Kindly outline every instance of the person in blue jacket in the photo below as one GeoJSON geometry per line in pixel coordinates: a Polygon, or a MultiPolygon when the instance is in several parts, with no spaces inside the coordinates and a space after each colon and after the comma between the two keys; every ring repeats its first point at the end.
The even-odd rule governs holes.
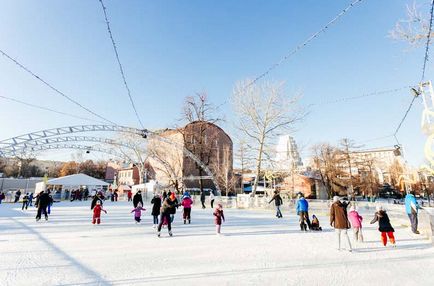
{"type": "Polygon", "coordinates": [[[311,229],[311,225],[308,212],[309,205],[307,200],[304,198],[303,194],[300,193],[298,196],[298,201],[296,207],[296,212],[298,216],[299,214],[300,220],[300,225],[301,231],[307,231],[307,227],[309,227],[309,231],[311,229]]]}
{"type": "Polygon", "coordinates": [[[412,192],[408,193],[405,198],[405,206],[406,212],[410,220],[411,224],[411,228],[413,233],[417,234],[421,233],[417,230],[418,226],[418,210],[421,209],[414,195],[414,194],[413,190],[412,192]]]}

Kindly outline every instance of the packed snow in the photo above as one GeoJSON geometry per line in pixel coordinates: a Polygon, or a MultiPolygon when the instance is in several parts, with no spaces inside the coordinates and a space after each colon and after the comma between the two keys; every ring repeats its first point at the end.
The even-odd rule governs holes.
{"type": "Polygon", "coordinates": [[[373,212],[359,211],[364,218],[364,231],[365,243],[356,245],[349,230],[354,252],[338,251],[336,235],[329,225],[327,213],[316,213],[323,228],[322,232],[300,232],[297,218],[292,207],[284,208],[283,219],[277,219],[272,210],[224,209],[226,220],[222,227],[222,235],[216,235],[212,211],[209,207],[204,210],[195,206],[192,211],[192,224],[183,225],[180,208],[177,213],[172,227],[173,237],[169,237],[167,229],[162,229],[162,237],[158,238],[152,226],[151,206],[145,204],[146,211],[141,224],[135,224],[131,211],[133,204],[126,202],[104,202],[108,214],[102,214],[102,225],[91,225],[90,201],[54,203],[49,221],[35,221],[36,210],[33,206],[23,212],[18,204],[0,204],[0,285],[219,285],[434,285],[434,249],[430,241],[421,236],[413,235],[405,224],[392,222],[395,228],[396,248],[382,246],[376,225],[368,225],[373,216],[373,212]]]}

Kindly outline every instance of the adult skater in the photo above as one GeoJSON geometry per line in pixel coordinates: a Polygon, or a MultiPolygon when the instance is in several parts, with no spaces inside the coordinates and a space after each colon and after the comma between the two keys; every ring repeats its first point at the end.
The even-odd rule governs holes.
{"type": "Polygon", "coordinates": [[[348,204],[343,203],[340,201],[338,196],[333,196],[333,203],[330,210],[330,224],[335,230],[338,237],[338,250],[341,250],[341,233],[345,236],[347,240],[350,253],[352,250],[351,243],[348,234],[348,229],[350,228],[350,224],[348,218],[347,212],[347,208],[348,204]]]}
{"type": "Polygon", "coordinates": [[[33,195],[32,191],[29,195],[28,204],[29,206],[33,206],[33,195]]]}
{"type": "Polygon", "coordinates": [[[35,204],[35,205],[37,208],[36,222],[37,220],[38,222],[41,218],[42,213],[44,213],[45,217],[45,220],[48,220],[48,217],[47,208],[50,202],[50,198],[48,194],[48,190],[45,190],[38,194],[35,204]]]}
{"type": "Polygon", "coordinates": [[[205,203],[205,198],[206,200],[205,193],[202,189],[202,191],[200,195],[200,200],[202,205],[202,209],[205,209],[206,208],[205,203]]]}
{"type": "Polygon", "coordinates": [[[170,218],[171,224],[174,220],[174,216],[175,218],[176,211],[179,206],[180,205],[178,200],[174,192],[170,194],[172,195],[171,196],[173,195],[175,198],[175,208],[172,208],[171,211],[170,218]]]}
{"type": "Polygon", "coordinates": [[[94,198],[93,199],[91,203],[91,209],[92,211],[95,207],[98,201],[99,201],[101,206],[103,205],[103,197],[101,192],[98,192],[94,198]]]}
{"type": "Polygon", "coordinates": [[[5,196],[4,192],[0,192],[0,205],[5,198],[5,196]]]}
{"type": "Polygon", "coordinates": [[[193,201],[190,197],[189,193],[187,192],[185,192],[183,196],[183,198],[181,204],[183,207],[183,220],[185,225],[188,220],[188,224],[192,223],[191,222],[191,207],[193,203],[193,201]]]}
{"type": "Polygon", "coordinates": [[[27,211],[28,206],[28,202],[29,198],[28,194],[25,194],[22,200],[22,210],[26,209],[27,211]]]}
{"type": "Polygon", "coordinates": [[[405,206],[406,212],[410,220],[411,224],[411,228],[412,232],[416,234],[421,234],[418,230],[418,210],[421,209],[414,195],[415,194],[412,190],[412,192],[408,193],[405,198],[405,206]]]}
{"type": "Polygon", "coordinates": [[[19,200],[21,196],[21,192],[19,189],[17,192],[16,190],[14,203],[17,203],[19,200]]]}
{"type": "Polygon", "coordinates": [[[48,206],[47,207],[47,212],[50,216],[51,212],[51,208],[53,204],[54,201],[52,196],[51,194],[51,190],[48,190],[49,202],[48,206]]]}
{"type": "Polygon", "coordinates": [[[153,204],[152,213],[151,213],[153,217],[153,228],[156,228],[158,225],[159,224],[158,217],[160,214],[160,209],[162,205],[162,200],[159,194],[155,193],[153,198],[151,200],[151,204],[153,204]]]}
{"type": "Polygon", "coordinates": [[[276,211],[276,217],[281,218],[283,217],[281,211],[280,212],[280,207],[283,203],[283,201],[278,191],[276,189],[272,198],[269,202],[269,205],[274,199],[276,211]]]}
{"type": "Polygon", "coordinates": [[[161,229],[164,221],[167,220],[168,232],[171,237],[173,235],[171,229],[171,222],[170,215],[172,211],[176,207],[175,202],[176,197],[174,193],[172,193],[170,197],[166,198],[163,203],[161,208],[160,221],[158,228],[157,236],[160,237],[161,233],[161,229]]]}
{"type": "Polygon", "coordinates": [[[137,206],[139,202],[143,205],[141,206],[145,205],[143,203],[142,194],[140,190],[134,195],[133,200],[133,206],[136,207],[137,207],[137,206]]]}
{"type": "Polygon", "coordinates": [[[298,195],[298,199],[296,207],[296,212],[298,216],[299,214],[300,220],[300,227],[301,231],[307,231],[307,226],[310,230],[311,229],[311,225],[308,212],[309,205],[307,200],[304,197],[301,193],[298,195]]]}
{"type": "Polygon", "coordinates": [[[215,198],[214,192],[212,189],[210,192],[210,203],[212,209],[214,204],[215,198]]]}

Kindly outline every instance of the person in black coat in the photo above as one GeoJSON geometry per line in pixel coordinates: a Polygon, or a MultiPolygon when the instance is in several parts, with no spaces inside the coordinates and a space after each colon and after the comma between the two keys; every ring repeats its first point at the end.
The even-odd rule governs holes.
{"type": "Polygon", "coordinates": [[[141,206],[145,205],[143,203],[142,194],[140,190],[134,195],[133,200],[133,204],[136,209],[138,203],[140,202],[143,205],[141,206]]]}
{"type": "Polygon", "coordinates": [[[170,197],[169,197],[165,200],[164,201],[161,208],[160,222],[158,226],[158,232],[157,234],[159,238],[162,226],[165,220],[167,221],[168,231],[170,236],[172,236],[171,227],[171,220],[170,216],[173,211],[176,207],[177,206],[175,201],[176,197],[174,193],[172,193],[170,197]]]}
{"type": "Polygon", "coordinates": [[[386,246],[387,244],[387,238],[388,236],[390,242],[394,247],[395,245],[394,229],[392,226],[390,222],[390,220],[386,212],[382,207],[383,206],[378,206],[376,211],[374,219],[369,223],[371,224],[375,224],[378,220],[379,226],[378,230],[381,232],[381,237],[383,245],[386,246]]]}
{"type": "Polygon", "coordinates": [[[50,203],[51,203],[51,199],[50,198],[47,190],[44,191],[38,194],[35,205],[37,208],[36,222],[37,220],[38,222],[41,218],[42,213],[44,213],[45,217],[45,220],[48,220],[47,208],[50,203]]]}
{"type": "Polygon", "coordinates": [[[271,200],[269,201],[269,205],[274,199],[276,210],[276,217],[281,218],[283,217],[281,211],[280,212],[280,207],[283,203],[283,201],[278,191],[275,191],[273,196],[271,200]]]}
{"type": "Polygon", "coordinates": [[[93,199],[91,203],[91,210],[93,210],[96,205],[96,202],[99,201],[100,201],[100,205],[102,206],[104,201],[103,202],[103,197],[101,193],[102,192],[98,192],[96,196],[93,199]]]}
{"type": "Polygon", "coordinates": [[[151,213],[153,217],[153,227],[156,228],[159,223],[158,218],[158,217],[160,214],[160,209],[162,204],[162,200],[160,196],[156,193],[152,199],[151,202],[152,205],[153,203],[152,213],[151,213]]]}
{"type": "Polygon", "coordinates": [[[205,209],[206,208],[205,203],[206,198],[205,193],[206,192],[202,191],[200,196],[200,200],[202,204],[202,209],[205,209]]]}

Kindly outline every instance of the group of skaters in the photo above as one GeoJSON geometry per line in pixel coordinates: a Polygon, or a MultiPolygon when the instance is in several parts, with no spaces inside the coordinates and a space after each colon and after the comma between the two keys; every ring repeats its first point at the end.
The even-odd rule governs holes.
{"type": "MultiPolygon", "coordinates": [[[[185,191],[179,201],[175,193],[170,191],[161,193],[163,194],[155,193],[153,198],[151,199],[152,209],[151,215],[153,216],[153,227],[157,232],[157,236],[160,237],[162,228],[167,228],[169,236],[173,236],[172,229],[172,224],[178,208],[182,206],[182,216],[184,224],[191,224],[191,209],[194,202],[189,192],[185,191]]],[[[93,211],[92,224],[101,224],[101,212],[108,213],[103,207],[104,199],[102,192],[98,192],[92,201],[91,206],[91,210],[93,211]]],[[[147,211],[143,206],[143,201],[141,191],[138,191],[131,200],[133,204],[133,208],[130,213],[134,213],[134,220],[136,224],[140,223],[141,221],[142,212],[147,211]]],[[[222,204],[218,203],[213,213],[217,234],[221,234],[221,226],[225,219],[222,204]]],[[[202,207],[204,206],[204,202],[201,199],[202,207]]],[[[211,200],[212,207],[215,200],[211,200]]]]}
{"type": "Polygon", "coordinates": [[[73,201],[83,201],[81,200],[87,201],[89,197],[89,191],[86,187],[86,189],[76,189],[71,191],[70,199],[71,203],[73,201]]]}
{"type": "MultiPolygon", "coordinates": [[[[342,235],[346,239],[348,246],[347,250],[351,252],[352,248],[351,242],[348,233],[348,229],[352,228],[355,242],[359,243],[363,243],[363,237],[362,226],[363,218],[358,212],[355,204],[352,204],[346,197],[342,198],[334,195],[332,204],[330,208],[330,226],[334,228],[337,235],[338,250],[342,249],[341,239],[342,235]],[[349,206],[349,212],[347,210],[349,206]]],[[[387,212],[382,205],[377,205],[376,210],[370,224],[378,223],[378,230],[380,234],[382,244],[387,247],[388,241],[392,247],[396,246],[394,234],[395,231],[391,223],[387,212]]],[[[296,212],[299,217],[300,227],[301,231],[307,231],[308,229],[312,231],[321,231],[322,227],[320,226],[318,218],[314,215],[312,217],[312,222],[309,218],[309,206],[308,201],[304,198],[303,194],[299,193],[296,208],[296,212]]],[[[421,208],[418,203],[413,192],[406,195],[405,202],[405,209],[411,223],[412,233],[419,234],[418,228],[418,212],[421,208]]],[[[270,202],[274,201],[276,209],[276,217],[283,218],[280,208],[284,201],[276,190],[270,202]]]]}

